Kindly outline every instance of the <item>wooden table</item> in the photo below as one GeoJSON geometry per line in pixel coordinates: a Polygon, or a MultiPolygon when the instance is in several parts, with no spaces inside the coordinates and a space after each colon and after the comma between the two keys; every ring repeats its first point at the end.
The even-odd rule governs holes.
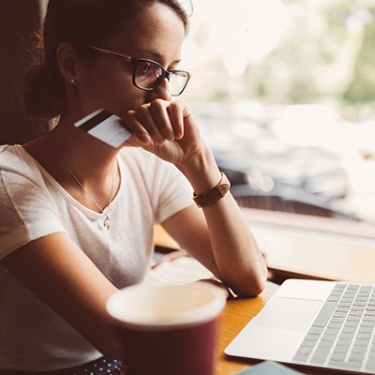
{"type": "Polygon", "coordinates": [[[229,300],[224,310],[221,318],[220,327],[218,349],[218,358],[216,375],[231,375],[247,368],[257,362],[230,358],[224,354],[224,350],[226,347],[249,321],[253,317],[262,309],[267,301],[277,288],[277,285],[269,282],[265,291],[259,297],[250,299],[229,300]]]}

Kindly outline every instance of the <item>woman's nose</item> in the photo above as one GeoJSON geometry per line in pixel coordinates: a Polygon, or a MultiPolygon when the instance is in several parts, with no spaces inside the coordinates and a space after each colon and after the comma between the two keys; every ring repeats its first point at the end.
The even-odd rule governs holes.
{"type": "Polygon", "coordinates": [[[172,99],[171,92],[170,94],[169,80],[165,77],[161,82],[152,92],[155,96],[156,99],[156,97],[164,100],[171,101],[172,99]]]}

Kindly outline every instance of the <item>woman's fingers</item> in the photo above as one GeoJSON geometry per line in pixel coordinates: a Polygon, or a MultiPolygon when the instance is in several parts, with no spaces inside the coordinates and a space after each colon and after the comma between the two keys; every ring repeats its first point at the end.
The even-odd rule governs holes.
{"type": "Polygon", "coordinates": [[[166,140],[171,141],[182,138],[184,133],[184,128],[183,105],[177,102],[171,102],[157,99],[149,103],[145,104],[135,110],[128,111],[124,120],[135,136],[142,142],[147,142],[151,139],[157,144],[163,144],[166,140]]]}
{"type": "Polygon", "coordinates": [[[167,140],[173,141],[175,137],[172,123],[168,113],[168,107],[171,103],[158,99],[151,102],[149,108],[149,113],[152,124],[150,124],[157,135],[162,137],[167,140]]]}
{"type": "Polygon", "coordinates": [[[182,103],[175,101],[177,102],[171,102],[167,109],[169,117],[171,123],[173,128],[174,136],[176,139],[180,139],[183,137],[184,133],[184,114],[185,106],[181,104],[182,103]]]}
{"type": "MultiPolygon", "coordinates": [[[[142,124],[137,118],[136,112],[133,110],[130,111],[129,110],[125,116],[124,115],[124,120],[127,126],[134,136],[138,139],[143,143],[148,143],[151,139],[151,137],[147,130],[144,128],[142,124]]],[[[128,140],[132,140],[133,137],[132,137],[128,140]]]]}

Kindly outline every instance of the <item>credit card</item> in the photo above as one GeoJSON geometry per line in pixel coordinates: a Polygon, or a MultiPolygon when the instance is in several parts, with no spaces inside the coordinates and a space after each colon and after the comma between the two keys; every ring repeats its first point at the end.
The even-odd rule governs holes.
{"type": "Polygon", "coordinates": [[[92,136],[111,146],[115,148],[119,147],[122,144],[132,135],[129,131],[125,129],[124,125],[124,121],[119,117],[103,109],[99,109],[73,124],[78,128],[86,132],[92,136]]]}

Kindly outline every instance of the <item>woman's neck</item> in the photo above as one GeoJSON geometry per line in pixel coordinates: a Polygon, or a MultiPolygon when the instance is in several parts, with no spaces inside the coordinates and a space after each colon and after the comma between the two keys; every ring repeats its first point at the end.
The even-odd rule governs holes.
{"type": "Polygon", "coordinates": [[[24,149],[35,159],[39,162],[48,173],[66,190],[75,198],[83,204],[94,209],[91,197],[98,202],[100,207],[104,207],[111,201],[118,191],[120,184],[120,172],[117,163],[117,157],[118,150],[110,147],[80,130],[73,127],[67,128],[60,125],[47,134],[24,145],[24,149]]]}

